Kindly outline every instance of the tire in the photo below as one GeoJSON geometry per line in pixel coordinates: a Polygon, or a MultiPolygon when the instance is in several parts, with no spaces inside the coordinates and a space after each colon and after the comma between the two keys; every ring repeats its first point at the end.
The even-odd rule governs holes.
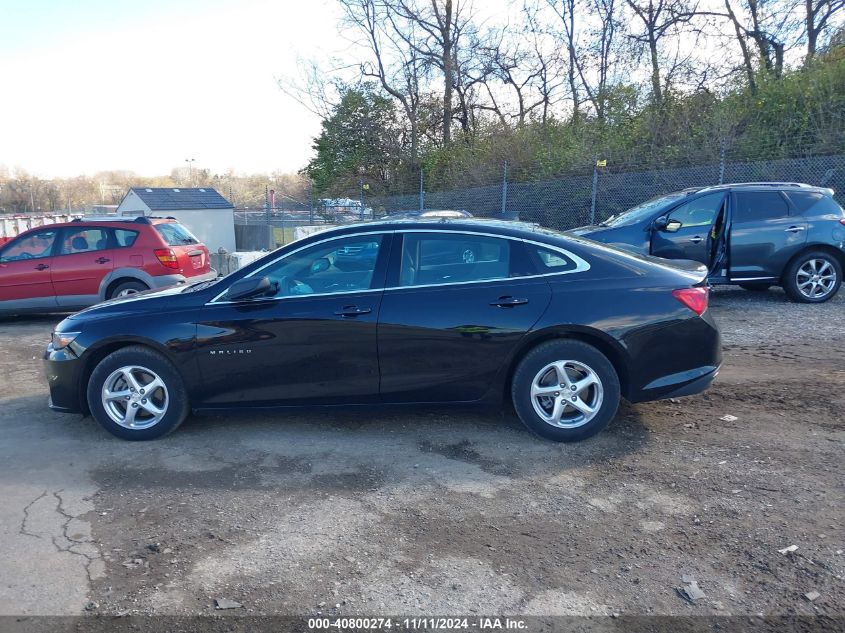
{"type": "Polygon", "coordinates": [[[556,340],[538,345],[523,358],[513,374],[511,392],[514,407],[522,422],[532,431],[543,438],[559,442],[571,442],[583,440],[597,434],[606,427],[616,414],[620,400],[620,383],[613,365],[602,353],[592,346],[581,341],[567,340],[556,340]],[[598,381],[576,392],[579,403],[593,406],[596,412],[589,415],[568,402],[559,410],[553,404],[558,396],[568,393],[566,385],[562,389],[559,384],[564,383],[575,389],[573,382],[585,383],[586,379],[598,381]],[[563,412],[557,424],[541,416],[538,409],[550,417],[558,411],[563,412]],[[550,395],[532,396],[535,385],[540,389],[546,389],[550,395]],[[566,375],[566,379],[560,379],[561,368],[566,375]]]}
{"type": "Polygon", "coordinates": [[[783,287],[789,297],[794,301],[804,303],[821,303],[828,300],[836,294],[842,282],[842,266],[835,256],[825,251],[816,250],[804,253],[791,262],[783,274],[783,287]]]}
{"type": "Polygon", "coordinates": [[[108,298],[112,299],[133,294],[147,290],[149,290],[148,286],[142,282],[133,280],[129,280],[118,284],[113,288],[108,298]]]}
{"type": "Polygon", "coordinates": [[[741,283],[737,285],[745,290],[753,292],[759,292],[768,291],[772,284],[767,282],[755,282],[751,283],[741,283]]]}
{"type": "Polygon", "coordinates": [[[155,439],[166,435],[174,430],[184,421],[189,411],[189,402],[183,380],[168,359],[152,349],[141,346],[132,346],[119,349],[106,357],[96,366],[89,379],[86,392],[90,413],[104,428],[114,435],[123,439],[137,441],[155,439]],[[153,376],[161,380],[161,387],[156,386],[152,393],[142,393],[140,388],[151,384],[153,376]],[[120,397],[107,398],[104,391],[107,387],[113,395],[120,392],[120,397]],[[163,411],[160,416],[153,413],[150,409],[163,411]],[[127,372],[135,382],[135,388],[127,377],[127,372]]]}

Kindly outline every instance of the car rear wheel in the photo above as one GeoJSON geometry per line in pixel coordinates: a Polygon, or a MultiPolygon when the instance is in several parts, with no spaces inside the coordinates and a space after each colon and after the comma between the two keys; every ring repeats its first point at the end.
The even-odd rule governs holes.
{"type": "Polygon", "coordinates": [[[131,280],[117,284],[112,290],[109,298],[112,299],[131,295],[150,289],[143,282],[131,280]]]}
{"type": "Polygon", "coordinates": [[[579,441],[595,435],[607,426],[616,413],[620,400],[620,383],[613,365],[602,353],[592,346],[580,341],[558,340],[541,344],[528,353],[518,366],[512,378],[512,400],[517,413],[524,424],[532,431],[544,438],[561,442],[579,441]]]}
{"type": "Polygon", "coordinates": [[[92,416],[107,430],[116,436],[129,440],[149,440],[164,436],[177,428],[187,416],[189,410],[187,394],[181,376],[168,360],[156,351],[140,346],[131,346],[116,351],[106,357],[94,368],[87,387],[87,400],[92,416]]]}
{"type": "Polygon", "coordinates": [[[748,291],[757,292],[761,292],[769,290],[772,284],[765,282],[756,282],[752,283],[743,283],[737,284],[742,288],[748,291]]]}
{"type": "Polygon", "coordinates": [[[792,300],[805,303],[820,303],[826,301],[836,294],[841,284],[842,278],[842,268],[838,260],[829,253],[822,251],[812,251],[802,255],[790,264],[784,274],[783,286],[785,291],[792,300]]]}

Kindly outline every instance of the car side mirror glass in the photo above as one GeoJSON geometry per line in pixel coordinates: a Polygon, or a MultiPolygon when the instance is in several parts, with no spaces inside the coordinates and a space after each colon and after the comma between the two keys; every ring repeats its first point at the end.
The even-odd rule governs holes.
{"type": "Polygon", "coordinates": [[[246,301],[268,295],[273,286],[267,276],[261,277],[247,277],[234,282],[223,296],[222,299],[226,301],[246,301]]]}
{"type": "Polygon", "coordinates": [[[672,219],[674,220],[668,220],[665,226],[662,230],[670,233],[677,232],[682,226],[682,222],[672,219]]]}
{"type": "Polygon", "coordinates": [[[311,274],[323,272],[329,269],[331,265],[330,261],[326,258],[319,258],[312,263],[310,270],[311,274]]]}

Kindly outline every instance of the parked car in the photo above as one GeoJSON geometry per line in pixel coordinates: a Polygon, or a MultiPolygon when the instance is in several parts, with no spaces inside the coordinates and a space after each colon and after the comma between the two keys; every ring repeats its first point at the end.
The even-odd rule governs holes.
{"type": "Polygon", "coordinates": [[[62,412],[88,412],[111,433],[129,440],[153,439],[176,429],[190,411],[308,406],[413,405],[421,403],[499,405],[510,399],[523,422],[537,434],[555,441],[582,440],[600,431],[613,419],[622,396],[633,402],[689,395],[707,389],[721,363],[719,332],[707,308],[706,270],[700,265],[681,267],[517,222],[441,221],[378,222],[329,230],[294,242],[219,280],[143,294],[107,302],[72,315],[58,325],[44,355],[52,409],[62,412]],[[376,242],[376,260],[366,269],[348,271],[335,265],[339,250],[376,242]],[[468,239],[480,245],[479,259],[463,262],[461,250],[468,239]],[[422,258],[426,251],[441,253],[442,258],[422,258]]]}
{"type": "Polygon", "coordinates": [[[774,285],[782,286],[790,298],[798,302],[817,303],[826,301],[836,294],[841,284],[845,259],[845,211],[833,198],[833,190],[804,184],[771,182],[731,184],[685,190],[650,200],[594,226],[588,226],[570,231],[574,235],[665,258],[695,260],[708,266],[710,282],[716,284],[735,284],[752,291],[766,290],[774,285]]]}
{"type": "Polygon", "coordinates": [[[0,248],[0,314],[16,314],[34,312],[72,311],[112,298],[120,297],[151,289],[216,278],[217,274],[211,267],[208,249],[182,225],[171,218],[106,216],[85,218],[29,229],[0,248]]]}

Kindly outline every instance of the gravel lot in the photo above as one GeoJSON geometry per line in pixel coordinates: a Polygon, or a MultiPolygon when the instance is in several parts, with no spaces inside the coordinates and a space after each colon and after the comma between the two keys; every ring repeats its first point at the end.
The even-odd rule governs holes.
{"type": "Polygon", "coordinates": [[[842,615],[845,610],[845,485],[845,333],[845,292],[823,306],[789,304],[781,291],[750,293],[736,289],[716,289],[710,302],[725,336],[725,365],[707,394],[673,401],[624,406],[610,428],[597,438],[575,445],[554,445],[531,436],[512,414],[436,411],[192,417],[174,435],[157,442],[137,444],[115,440],[89,418],[49,413],[39,357],[56,317],[1,320],[0,443],[0,614],[154,613],[214,614],[215,598],[237,601],[243,614],[815,614],[842,615]],[[705,595],[693,603],[681,596],[686,581],[694,579],[705,595]]]}

